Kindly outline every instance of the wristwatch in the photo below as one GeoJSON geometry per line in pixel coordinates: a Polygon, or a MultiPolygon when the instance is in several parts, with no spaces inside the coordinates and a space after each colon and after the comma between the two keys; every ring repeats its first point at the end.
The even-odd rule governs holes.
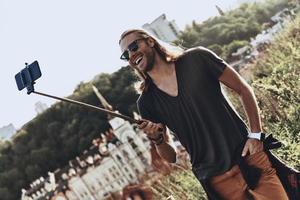
{"type": "Polygon", "coordinates": [[[248,138],[255,139],[259,139],[257,140],[263,141],[265,138],[265,133],[261,132],[256,132],[258,133],[248,133],[248,138]]]}

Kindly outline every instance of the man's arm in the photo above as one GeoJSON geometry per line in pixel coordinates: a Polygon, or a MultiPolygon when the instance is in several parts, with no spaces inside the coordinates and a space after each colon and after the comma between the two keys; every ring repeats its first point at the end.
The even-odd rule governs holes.
{"type": "MultiPolygon", "coordinates": [[[[242,103],[249,122],[251,132],[260,132],[262,131],[261,122],[259,114],[259,110],[255,96],[253,91],[249,84],[233,69],[229,66],[227,66],[224,70],[222,74],[219,78],[220,83],[221,82],[228,87],[234,90],[240,97],[242,103]]],[[[263,148],[262,144],[263,143],[258,140],[254,139],[248,139],[244,148],[242,155],[245,156],[249,150],[249,154],[253,154],[262,150],[263,148]]]]}
{"type": "Polygon", "coordinates": [[[175,163],[176,161],[176,152],[174,148],[172,147],[169,135],[169,131],[168,130],[164,125],[151,122],[152,121],[144,120],[144,122],[139,125],[139,128],[143,130],[147,135],[149,139],[153,141],[160,156],[166,160],[171,163],[175,163]]]}
{"type": "Polygon", "coordinates": [[[172,145],[172,140],[171,142],[170,137],[168,129],[167,128],[164,134],[163,133],[163,138],[164,138],[162,143],[157,145],[155,145],[158,152],[160,156],[166,160],[171,163],[175,163],[176,161],[176,152],[173,146],[172,145]]]}

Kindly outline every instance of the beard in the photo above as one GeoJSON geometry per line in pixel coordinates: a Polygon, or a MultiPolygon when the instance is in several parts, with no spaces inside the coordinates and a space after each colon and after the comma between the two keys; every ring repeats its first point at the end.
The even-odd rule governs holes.
{"type": "Polygon", "coordinates": [[[148,72],[152,70],[154,66],[155,58],[155,52],[154,48],[151,48],[151,51],[150,51],[145,54],[146,60],[147,61],[145,69],[144,68],[143,72],[148,72]]]}

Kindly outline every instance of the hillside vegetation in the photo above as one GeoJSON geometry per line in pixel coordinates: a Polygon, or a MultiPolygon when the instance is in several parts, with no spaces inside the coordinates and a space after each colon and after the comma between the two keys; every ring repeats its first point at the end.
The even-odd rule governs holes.
{"type": "Polygon", "coordinates": [[[238,8],[225,13],[221,16],[216,16],[200,23],[193,21],[191,25],[187,25],[185,30],[181,34],[178,40],[176,43],[186,47],[204,46],[212,50],[223,58],[229,63],[231,59],[231,54],[241,47],[248,45],[250,41],[250,39],[254,37],[268,26],[269,26],[273,23],[269,19],[278,12],[289,5],[289,1],[285,0],[265,0],[250,4],[243,4],[238,8]]]}

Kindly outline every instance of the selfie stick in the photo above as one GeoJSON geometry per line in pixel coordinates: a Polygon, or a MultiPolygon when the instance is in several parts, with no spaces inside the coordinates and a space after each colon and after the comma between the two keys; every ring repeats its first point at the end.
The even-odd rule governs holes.
{"type": "Polygon", "coordinates": [[[141,120],[137,120],[119,113],[115,112],[102,108],[85,103],[78,101],[66,98],[63,98],[43,93],[35,91],[34,92],[34,88],[35,80],[36,80],[41,77],[41,71],[40,69],[37,61],[35,61],[29,65],[25,63],[26,67],[20,71],[20,72],[15,75],[15,79],[19,90],[23,90],[26,86],[28,95],[32,93],[55,99],[74,104],[94,109],[99,111],[104,112],[113,116],[121,118],[130,122],[139,124],[143,121],[141,120]]]}

